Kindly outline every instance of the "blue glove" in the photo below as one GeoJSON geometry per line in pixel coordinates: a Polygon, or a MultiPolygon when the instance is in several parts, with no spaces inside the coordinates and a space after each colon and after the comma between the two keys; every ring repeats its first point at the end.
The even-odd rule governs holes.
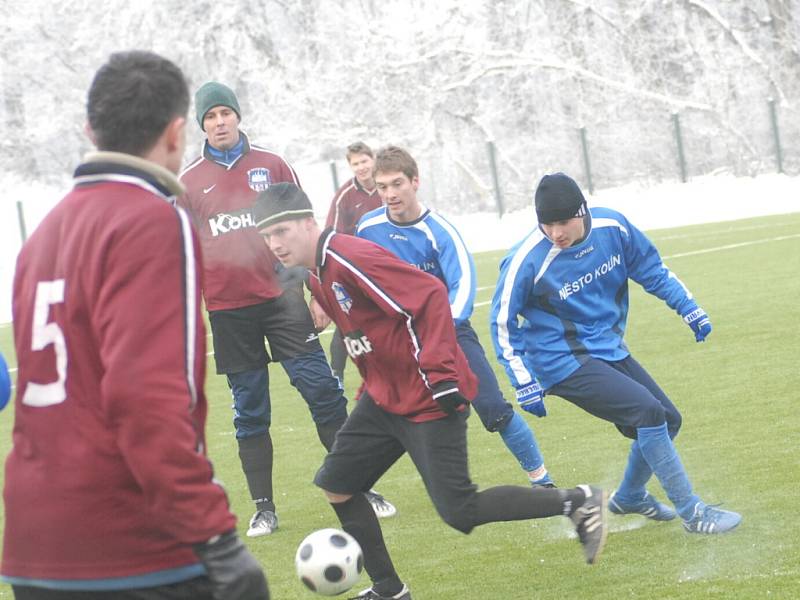
{"type": "Polygon", "coordinates": [[[516,399],[522,409],[538,417],[543,417],[547,414],[543,399],[544,399],[544,391],[538,381],[534,380],[531,384],[516,389],[516,399]]]}
{"type": "Polygon", "coordinates": [[[705,311],[698,307],[683,315],[684,322],[689,325],[693,332],[697,342],[703,342],[713,329],[709,318],[705,311]]]}

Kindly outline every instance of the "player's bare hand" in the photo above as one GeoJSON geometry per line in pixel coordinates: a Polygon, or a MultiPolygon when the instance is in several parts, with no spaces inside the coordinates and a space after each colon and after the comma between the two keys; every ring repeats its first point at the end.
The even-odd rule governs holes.
{"type": "Polygon", "coordinates": [[[330,324],[331,320],[329,317],[318,303],[314,297],[312,297],[309,303],[309,309],[311,313],[314,324],[318,332],[323,330],[330,324]]]}

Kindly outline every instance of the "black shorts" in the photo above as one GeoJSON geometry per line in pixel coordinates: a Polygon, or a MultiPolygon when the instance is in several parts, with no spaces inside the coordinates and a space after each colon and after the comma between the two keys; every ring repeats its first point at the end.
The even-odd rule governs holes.
{"type": "Polygon", "coordinates": [[[468,411],[434,420],[417,423],[379,408],[368,394],[364,393],[337,434],[334,445],[315,476],[314,483],[328,492],[351,495],[361,491],[367,491],[406,451],[414,463],[439,514],[443,516],[458,513],[466,516],[474,514],[477,486],[470,480],[467,461],[466,422],[468,411]]]}
{"type": "Polygon", "coordinates": [[[146,588],[141,588],[126,590],[94,591],[61,590],[27,586],[13,585],[12,587],[16,600],[213,600],[211,584],[207,577],[203,576],[177,583],[146,588]]]}
{"type": "Polygon", "coordinates": [[[270,360],[278,362],[322,348],[308,307],[301,292],[293,288],[285,291],[281,296],[256,305],[227,310],[209,311],[209,319],[213,335],[213,343],[217,374],[229,374],[263,368],[270,360]],[[264,345],[265,337],[269,344],[269,354],[264,345]]]}

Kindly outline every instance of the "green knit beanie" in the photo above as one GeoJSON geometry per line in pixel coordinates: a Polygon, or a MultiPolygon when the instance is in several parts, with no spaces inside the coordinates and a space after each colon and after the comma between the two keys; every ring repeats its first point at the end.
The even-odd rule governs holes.
{"type": "Polygon", "coordinates": [[[231,108],[241,120],[241,111],[235,93],[228,87],[223,84],[212,81],[206,83],[197,90],[195,97],[196,116],[201,129],[204,129],[203,122],[205,114],[211,109],[217,106],[225,106],[231,108]]]}

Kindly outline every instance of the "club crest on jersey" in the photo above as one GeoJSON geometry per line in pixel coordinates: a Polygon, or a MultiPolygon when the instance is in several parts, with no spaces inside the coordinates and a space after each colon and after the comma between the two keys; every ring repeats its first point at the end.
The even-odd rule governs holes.
{"type": "Polygon", "coordinates": [[[339,305],[343,312],[349,314],[349,312],[352,307],[353,303],[352,299],[342,285],[337,282],[332,282],[331,288],[339,305]]]}
{"type": "Polygon", "coordinates": [[[269,169],[261,167],[263,168],[255,168],[247,171],[248,180],[248,184],[251,189],[256,192],[265,191],[269,186],[272,183],[269,169]]]}

